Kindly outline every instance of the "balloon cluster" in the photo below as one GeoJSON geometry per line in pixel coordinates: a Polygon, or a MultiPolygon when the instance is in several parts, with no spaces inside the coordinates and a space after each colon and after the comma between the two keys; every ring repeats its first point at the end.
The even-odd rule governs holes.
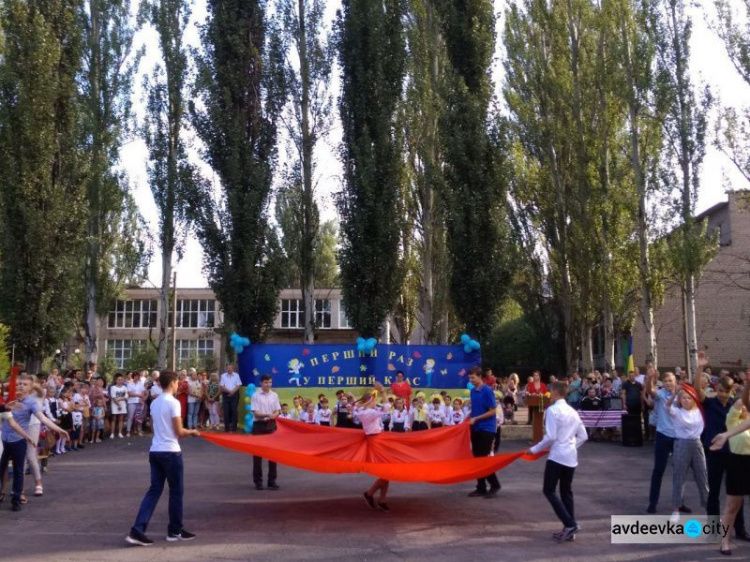
{"type": "Polygon", "coordinates": [[[356,341],[357,345],[358,352],[367,354],[371,354],[377,344],[377,340],[374,338],[370,338],[366,339],[359,336],[356,341]]]}
{"type": "Polygon", "coordinates": [[[245,425],[244,429],[245,433],[251,433],[253,424],[253,417],[252,405],[251,401],[256,389],[255,385],[251,383],[251,384],[247,386],[245,393],[245,408],[246,412],[245,419],[245,425]]]}
{"type": "Polygon", "coordinates": [[[230,337],[230,345],[237,355],[241,354],[244,348],[249,346],[250,342],[249,338],[243,337],[234,332],[230,337]]]}
{"type": "Polygon", "coordinates": [[[465,353],[471,353],[479,350],[481,346],[479,342],[473,339],[467,334],[463,333],[460,337],[465,353]]]}

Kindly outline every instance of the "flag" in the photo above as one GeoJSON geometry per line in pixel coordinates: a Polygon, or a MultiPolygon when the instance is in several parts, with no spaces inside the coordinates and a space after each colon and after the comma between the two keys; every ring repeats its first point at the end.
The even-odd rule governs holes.
{"type": "Polygon", "coordinates": [[[16,398],[16,393],[17,377],[20,371],[19,366],[12,366],[10,370],[10,375],[8,393],[8,402],[13,402],[16,398]]]}
{"type": "Polygon", "coordinates": [[[627,366],[626,375],[631,372],[636,370],[634,363],[633,350],[633,341],[632,336],[629,340],[629,350],[627,366]]]}

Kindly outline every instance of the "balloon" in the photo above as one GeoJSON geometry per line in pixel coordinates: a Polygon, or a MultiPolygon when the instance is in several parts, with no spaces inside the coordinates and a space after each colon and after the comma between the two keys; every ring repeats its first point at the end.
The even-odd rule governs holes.
{"type": "Polygon", "coordinates": [[[463,333],[460,338],[462,344],[467,345],[471,340],[470,335],[463,333]]]}
{"type": "Polygon", "coordinates": [[[248,413],[252,413],[252,405],[251,403],[247,403],[245,406],[245,408],[248,413]]]}
{"type": "Polygon", "coordinates": [[[245,347],[250,345],[250,341],[249,338],[245,337],[241,339],[241,342],[244,347],[245,345],[245,347]]]}
{"type": "Polygon", "coordinates": [[[470,344],[469,344],[473,351],[474,350],[479,350],[480,348],[481,347],[479,342],[475,340],[471,340],[470,344]]]}
{"type": "Polygon", "coordinates": [[[463,389],[463,395],[467,397],[471,396],[470,395],[470,391],[469,389],[465,389],[464,391],[463,389]]]}
{"type": "Polygon", "coordinates": [[[465,344],[463,348],[465,352],[466,353],[468,354],[472,352],[473,350],[470,344],[465,344]]]}
{"type": "Polygon", "coordinates": [[[357,349],[359,353],[363,353],[365,350],[365,345],[364,343],[360,343],[357,345],[357,349]]]}
{"type": "Polygon", "coordinates": [[[249,433],[248,434],[252,432],[252,423],[248,424],[246,424],[244,429],[245,433],[249,433]]]}
{"type": "Polygon", "coordinates": [[[467,389],[469,390],[473,390],[474,388],[474,387],[473,383],[469,382],[468,384],[467,382],[467,389]]]}
{"type": "Polygon", "coordinates": [[[251,403],[251,399],[247,391],[246,393],[245,400],[244,400],[246,404],[250,404],[251,403]]]}
{"type": "Polygon", "coordinates": [[[363,345],[365,343],[365,339],[363,337],[359,337],[356,339],[356,343],[359,345],[363,345]]]}
{"type": "Polygon", "coordinates": [[[368,345],[372,348],[374,348],[377,344],[377,340],[374,338],[369,338],[367,341],[368,345]]]}

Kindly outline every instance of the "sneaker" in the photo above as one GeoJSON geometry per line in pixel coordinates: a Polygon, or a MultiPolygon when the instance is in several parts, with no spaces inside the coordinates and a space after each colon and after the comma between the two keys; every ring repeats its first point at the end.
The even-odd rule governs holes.
{"type": "Polygon", "coordinates": [[[256,490],[261,491],[264,489],[263,485],[260,483],[259,483],[255,485],[256,489],[256,490]]]}
{"type": "Polygon", "coordinates": [[[112,433],[111,435],[110,433],[109,439],[114,439],[114,433],[112,433]]]}
{"type": "Polygon", "coordinates": [[[166,539],[168,542],[187,541],[194,539],[196,535],[189,532],[183,529],[180,533],[176,534],[168,533],[166,539]]]}
{"type": "Polygon", "coordinates": [[[648,514],[656,514],[657,512],[657,510],[655,506],[648,505],[646,512],[648,514]]]}
{"type": "Polygon", "coordinates": [[[481,490],[477,489],[468,494],[468,497],[484,497],[488,494],[485,490],[481,490]]]}
{"type": "Polygon", "coordinates": [[[377,509],[373,496],[371,496],[365,492],[363,495],[365,500],[369,507],[374,508],[372,509],[377,509]]]}
{"type": "Polygon", "coordinates": [[[20,512],[22,509],[22,507],[20,503],[13,503],[12,506],[12,511],[15,512],[20,512]]]}
{"type": "Polygon", "coordinates": [[[124,438],[123,434],[121,433],[119,433],[118,438],[122,439],[123,438],[124,438]]]}
{"type": "MultiPolygon", "coordinates": [[[[130,432],[127,432],[125,436],[126,438],[130,438],[131,436],[130,432]]],[[[122,434],[120,434],[120,437],[122,437],[122,434]]]]}
{"type": "Polygon", "coordinates": [[[572,539],[569,538],[575,536],[576,532],[580,531],[580,527],[578,525],[571,527],[565,527],[562,532],[556,540],[563,541],[567,541],[572,539]]]}
{"type": "Polygon", "coordinates": [[[684,505],[683,505],[678,508],[679,513],[684,514],[691,514],[693,513],[691,509],[688,507],[684,505]]]}
{"type": "Polygon", "coordinates": [[[499,485],[498,487],[494,488],[490,488],[486,495],[485,494],[485,499],[490,499],[496,497],[501,488],[499,485]]]}
{"type": "Polygon", "coordinates": [[[560,540],[560,539],[565,533],[565,528],[564,528],[560,531],[556,532],[552,534],[553,539],[560,540]]]}
{"type": "Polygon", "coordinates": [[[387,503],[380,502],[377,504],[379,509],[385,512],[389,512],[391,511],[387,503]]]}
{"type": "Polygon", "coordinates": [[[132,529],[128,536],[124,539],[130,544],[141,546],[149,546],[153,544],[153,541],[144,534],[138,532],[132,529]]]}
{"type": "Polygon", "coordinates": [[[679,523],[680,519],[680,514],[679,510],[675,510],[672,514],[669,519],[670,523],[675,524],[679,523]]]}
{"type": "Polygon", "coordinates": [[[280,486],[274,482],[269,482],[266,487],[270,490],[274,490],[275,491],[280,489],[280,486]]]}

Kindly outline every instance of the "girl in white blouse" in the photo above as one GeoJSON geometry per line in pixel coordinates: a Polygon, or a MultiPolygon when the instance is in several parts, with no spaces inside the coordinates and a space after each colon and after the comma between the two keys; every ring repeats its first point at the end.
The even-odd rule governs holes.
{"type": "Polygon", "coordinates": [[[403,398],[396,398],[395,402],[394,409],[391,413],[390,422],[390,430],[393,432],[405,432],[409,430],[409,414],[405,407],[403,398]]]}
{"type": "Polygon", "coordinates": [[[679,522],[680,515],[679,508],[683,503],[684,488],[688,469],[692,468],[693,473],[698,489],[701,505],[705,507],[708,493],[707,472],[705,454],[700,438],[704,428],[704,422],[703,417],[692,396],[681,388],[677,393],[672,395],[666,403],[666,409],[674,424],[676,438],[674,443],[673,456],[673,512],[670,520],[674,523],[679,522]]]}

